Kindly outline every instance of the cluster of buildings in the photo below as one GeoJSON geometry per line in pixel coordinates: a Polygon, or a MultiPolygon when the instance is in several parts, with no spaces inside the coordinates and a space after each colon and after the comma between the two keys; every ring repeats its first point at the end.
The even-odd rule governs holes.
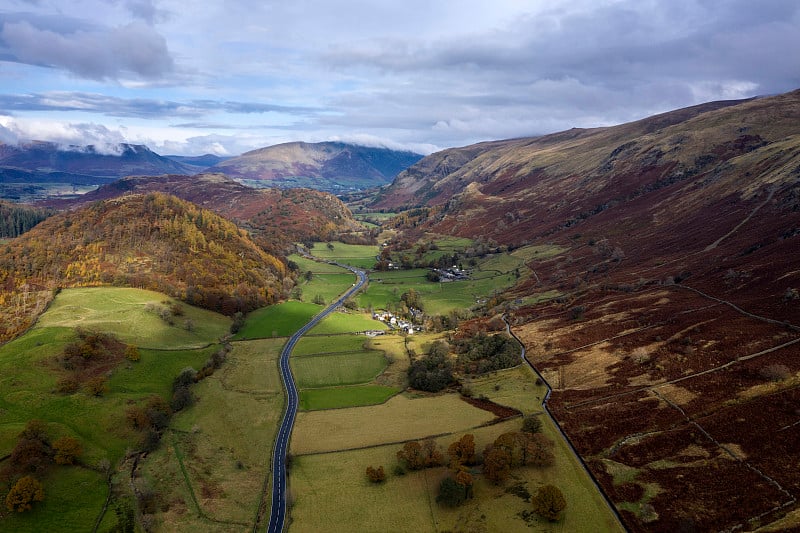
{"type": "Polygon", "coordinates": [[[407,320],[398,317],[389,311],[380,310],[373,312],[373,319],[381,321],[389,325],[390,329],[398,329],[403,331],[410,335],[414,333],[414,327],[412,323],[407,320]]]}
{"type": "Polygon", "coordinates": [[[453,267],[442,269],[435,268],[431,270],[436,273],[439,277],[439,281],[443,282],[458,281],[463,281],[469,279],[469,273],[465,270],[458,268],[458,266],[451,266],[453,267]]]}

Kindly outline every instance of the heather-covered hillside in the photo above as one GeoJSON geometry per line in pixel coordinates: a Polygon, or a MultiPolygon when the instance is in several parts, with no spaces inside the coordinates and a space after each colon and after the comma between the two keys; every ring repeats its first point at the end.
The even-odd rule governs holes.
{"type": "Polygon", "coordinates": [[[550,408],[632,531],[700,531],[745,529],[773,523],[778,530],[799,526],[787,513],[797,512],[800,452],[797,387],[800,377],[800,91],[773,97],[702,105],[615,127],[569,131],[537,138],[487,143],[433,154],[405,172],[383,191],[374,207],[419,207],[394,220],[407,238],[430,232],[467,237],[514,248],[525,244],[558,245],[561,254],[527,258],[533,274],[500,298],[497,312],[504,311],[527,348],[527,356],[553,387],[550,408]]]}

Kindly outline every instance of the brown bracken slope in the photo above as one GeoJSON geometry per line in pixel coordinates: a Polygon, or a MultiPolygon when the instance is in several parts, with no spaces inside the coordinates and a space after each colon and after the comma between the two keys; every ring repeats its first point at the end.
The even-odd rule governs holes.
{"type": "Polygon", "coordinates": [[[378,208],[429,206],[409,232],[427,231],[492,240],[505,245],[558,244],[567,251],[555,257],[528,264],[535,273],[510,292],[505,304],[532,361],[554,387],[550,407],[632,531],[755,530],[768,524],[781,530],[800,527],[800,291],[800,91],[772,97],[702,105],[615,127],[570,131],[537,138],[492,142],[434,154],[400,175],[375,203],[378,208]],[[521,306],[521,297],[556,290],[563,296],[535,306],[521,306]]]}

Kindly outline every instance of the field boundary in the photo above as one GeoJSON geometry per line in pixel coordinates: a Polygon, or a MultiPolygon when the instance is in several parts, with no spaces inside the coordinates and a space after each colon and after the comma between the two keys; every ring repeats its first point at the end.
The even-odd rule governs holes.
{"type": "Polygon", "coordinates": [[[510,325],[507,320],[504,314],[502,318],[506,325],[507,333],[519,343],[522,348],[521,358],[533,371],[546,387],[547,391],[541,404],[544,411],[562,437],[575,458],[579,463],[595,487],[597,491],[602,497],[620,527],[622,531],[629,531],[622,520],[619,511],[602,488],[598,480],[591,471],[581,455],[577,451],[572,442],[563,430],[549,409],[548,402],[552,392],[552,388],[550,384],[531,362],[527,357],[525,345],[513,332],[510,325]]]}
{"type": "Polygon", "coordinates": [[[524,416],[521,413],[517,415],[505,418],[496,418],[482,424],[454,431],[428,435],[420,437],[369,445],[344,448],[335,450],[317,452],[299,453],[294,455],[298,457],[324,455],[345,452],[355,451],[379,448],[384,446],[401,445],[410,442],[420,441],[430,439],[436,439],[459,434],[495,425],[524,416]]]}

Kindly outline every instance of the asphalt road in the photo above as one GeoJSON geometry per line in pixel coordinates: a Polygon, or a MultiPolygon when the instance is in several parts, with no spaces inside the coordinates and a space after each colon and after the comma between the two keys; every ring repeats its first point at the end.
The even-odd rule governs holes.
{"type": "Polygon", "coordinates": [[[363,287],[367,280],[365,272],[346,265],[339,265],[352,271],[357,277],[358,281],[343,295],[296,332],[285,345],[280,355],[279,366],[281,375],[287,395],[287,405],[282,422],[279,429],[273,453],[272,466],[272,497],[270,519],[267,532],[274,533],[283,532],[286,513],[286,489],[287,483],[286,462],[289,439],[296,415],[298,404],[298,392],[291,373],[289,362],[290,355],[299,338],[311,329],[343,303],[346,299],[363,287]]]}

